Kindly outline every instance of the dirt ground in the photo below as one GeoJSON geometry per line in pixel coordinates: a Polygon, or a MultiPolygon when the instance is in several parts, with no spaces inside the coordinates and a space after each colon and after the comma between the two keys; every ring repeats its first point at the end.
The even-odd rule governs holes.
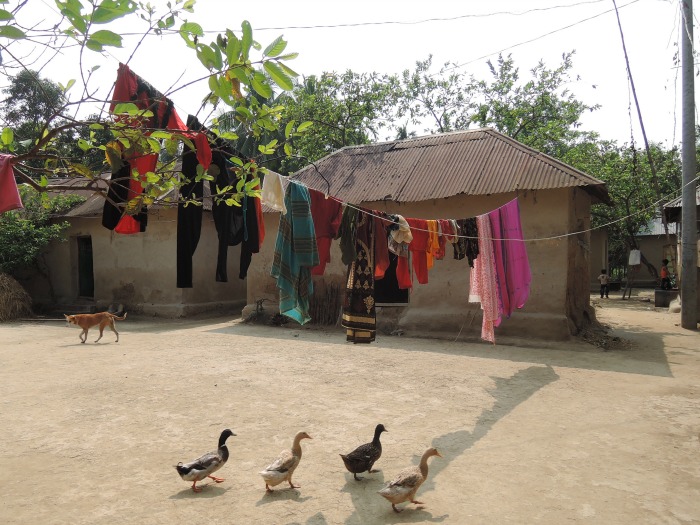
{"type": "Polygon", "coordinates": [[[680,316],[634,298],[630,301],[594,299],[599,319],[613,330],[602,346],[577,340],[559,344],[531,341],[499,341],[499,345],[383,336],[369,346],[347,344],[341,331],[251,325],[225,318],[170,321],[135,317],[119,323],[120,343],[108,332],[99,344],[78,342],[79,331],[56,321],[0,324],[0,517],[3,523],[40,524],[162,524],[166,523],[361,524],[406,523],[485,524],[515,523],[679,524],[700,523],[700,334],[679,328],[680,316]],[[426,505],[409,505],[400,515],[376,492],[403,467],[413,465],[428,446],[436,446],[444,458],[431,458],[429,477],[416,496],[426,505]],[[238,435],[229,439],[230,460],[217,475],[227,478],[222,484],[204,483],[202,493],[194,494],[172,467],[215,448],[219,433],[228,426],[238,435]],[[315,439],[302,442],[304,456],[294,478],[300,489],[281,488],[268,495],[258,472],[290,443],[298,430],[305,430],[315,439]],[[376,424],[382,422],[389,431],[381,436],[385,452],[375,466],[382,471],[357,482],[345,470],[338,455],[370,440],[376,424]]]}

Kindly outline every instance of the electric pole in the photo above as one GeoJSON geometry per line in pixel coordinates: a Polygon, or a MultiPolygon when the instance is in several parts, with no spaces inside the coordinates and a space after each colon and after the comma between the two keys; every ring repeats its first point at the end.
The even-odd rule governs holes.
{"type": "Polygon", "coordinates": [[[681,326],[686,329],[696,330],[698,321],[697,312],[697,262],[697,231],[696,186],[696,150],[693,38],[693,17],[692,0],[682,0],[682,53],[681,57],[682,65],[682,176],[683,186],[682,190],[681,275],[681,326]]]}

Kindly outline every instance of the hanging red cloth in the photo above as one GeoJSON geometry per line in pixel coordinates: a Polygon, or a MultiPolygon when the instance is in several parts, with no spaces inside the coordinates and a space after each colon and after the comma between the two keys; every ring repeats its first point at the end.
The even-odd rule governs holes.
{"type": "Polygon", "coordinates": [[[413,269],[417,279],[420,284],[428,284],[428,252],[430,237],[430,233],[428,230],[428,221],[423,219],[405,218],[410,227],[413,239],[409,245],[409,250],[412,256],[413,269]]]}
{"type": "Polygon", "coordinates": [[[386,226],[391,221],[381,218],[382,212],[373,210],[374,217],[372,217],[374,230],[374,263],[375,261],[374,273],[375,279],[380,279],[384,278],[385,273],[390,264],[386,226]]]}
{"type": "MultiPolygon", "coordinates": [[[[142,78],[131,71],[128,65],[120,63],[109,112],[113,112],[119,103],[134,103],[139,109],[152,111],[153,115],[142,120],[139,124],[150,129],[164,129],[185,131],[189,129],[180,118],[171,101],[142,78]]],[[[143,191],[143,183],[147,172],[154,171],[157,163],[157,155],[130,157],[123,159],[131,164],[132,168],[138,170],[139,178],[129,178],[129,200],[138,197],[143,191]]],[[[206,134],[189,132],[184,134],[196,144],[197,160],[207,170],[212,161],[212,154],[206,134]]],[[[133,216],[124,214],[114,230],[119,233],[128,234],[137,233],[145,230],[145,225],[133,216]]]]}
{"type": "Polygon", "coordinates": [[[23,206],[16,182],[13,169],[10,155],[4,154],[0,154],[0,213],[22,208],[23,206]]]}
{"type": "Polygon", "coordinates": [[[342,218],[343,210],[342,203],[337,200],[332,198],[328,198],[322,193],[316,190],[309,188],[309,192],[311,199],[311,212],[316,235],[316,239],[319,256],[319,264],[311,269],[311,275],[324,275],[326,264],[331,261],[330,251],[332,240],[336,237],[342,218]]]}

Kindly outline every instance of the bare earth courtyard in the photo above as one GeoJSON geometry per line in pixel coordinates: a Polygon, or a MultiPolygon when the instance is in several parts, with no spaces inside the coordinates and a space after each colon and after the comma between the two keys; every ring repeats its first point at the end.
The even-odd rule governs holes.
{"type": "Polygon", "coordinates": [[[476,524],[525,523],[679,524],[700,523],[700,335],[677,327],[680,317],[642,302],[611,299],[597,306],[598,318],[630,343],[606,349],[579,341],[556,344],[533,341],[505,341],[499,345],[383,336],[369,346],[346,344],[342,331],[248,325],[225,318],[169,321],[135,317],[119,323],[120,343],[108,331],[98,345],[93,328],[86,344],[79,344],[78,331],[58,322],[20,322],[0,325],[0,516],[2,523],[41,524],[205,523],[268,524],[354,524],[415,523],[476,524]],[[444,458],[431,458],[429,477],[416,496],[425,506],[408,505],[400,515],[376,492],[402,468],[415,464],[428,446],[435,446],[444,458]],[[222,483],[202,482],[203,491],[195,495],[172,467],[214,449],[221,430],[228,427],[238,435],[227,440],[232,457],[217,475],[227,479],[222,483]],[[290,444],[295,432],[305,429],[314,439],[302,441],[303,457],[293,479],[300,489],[279,488],[267,495],[258,472],[290,444]],[[389,429],[382,437],[384,453],[375,466],[382,471],[355,482],[338,456],[369,440],[378,422],[389,429]]]}

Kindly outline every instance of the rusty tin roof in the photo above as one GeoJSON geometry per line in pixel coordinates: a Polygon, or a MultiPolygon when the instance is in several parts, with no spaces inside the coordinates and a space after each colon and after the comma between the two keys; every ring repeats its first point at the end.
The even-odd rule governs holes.
{"type": "Polygon", "coordinates": [[[308,186],[327,193],[347,202],[366,202],[388,200],[399,202],[412,202],[443,198],[459,195],[484,195],[513,192],[517,190],[540,190],[580,186],[591,195],[594,203],[610,203],[605,183],[551,157],[526,146],[490,128],[453,132],[382,143],[345,147],[298,171],[293,177],[308,186]]]}

